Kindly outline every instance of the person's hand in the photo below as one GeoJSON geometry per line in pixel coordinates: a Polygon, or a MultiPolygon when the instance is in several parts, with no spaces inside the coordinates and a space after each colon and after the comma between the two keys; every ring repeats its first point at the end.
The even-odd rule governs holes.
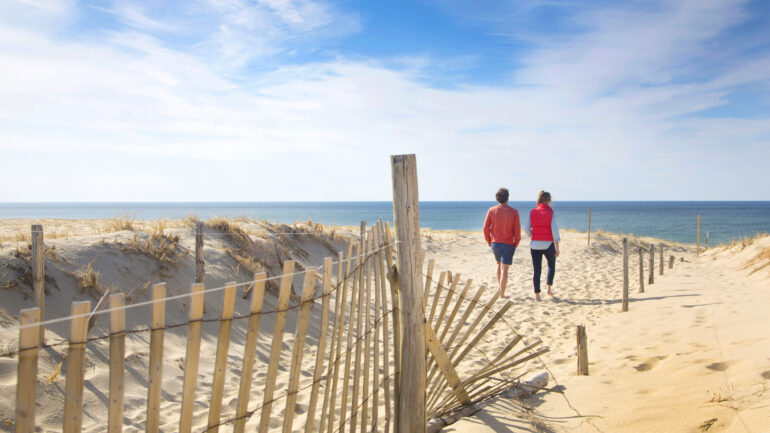
{"type": "Polygon", "coordinates": [[[555,257],[558,258],[560,254],[560,251],[558,247],[556,248],[555,257]]]}

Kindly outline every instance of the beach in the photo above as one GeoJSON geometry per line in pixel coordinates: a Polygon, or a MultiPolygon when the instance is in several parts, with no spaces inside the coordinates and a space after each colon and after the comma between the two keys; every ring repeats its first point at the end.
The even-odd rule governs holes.
{"type": "MultiPolygon", "coordinates": [[[[523,379],[546,372],[549,377],[548,388],[521,400],[499,396],[477,403],[479,411],[446,427],[443,431],[470,432],[542,431],[629,432],[764,431],[770,429],[767,407],[770,399],[769,317],[764,313],[770,297],[767,282],[770,275],[770,237],[758,237],[712,248],[697,255],[694,246],[651,238],[601,232],[592,234],[590,247],[586,233],[562,229],[561,254],[558,259],[553,298],[535,301],[532,293],[531,264],[526,235],[515,254],[507,291],[509,299],[496,301],[495,308],[512,303],[502,320],[483,337],[457,370],[462,379],[519,335],[526,346],[539,340],[549,351],[516,368],[515,374],[523,379]],[[589,376],[576,375],[575,326],[585,325],[588,337],[589,376]],[[621,312],[622,237],[630,239],[630,311],[621,312]],[[651,244],[656,248],[655,284],[648,284],[648,261],[645,253],[644,293],[639,293],[638,249],[648,250],[651,244]],[[664,248],[665,274],[658,274],[659,247],[664,248]],[[675,256],[672,270],[668,268],[668,256],[675,256]]],[[[55,220],[4,220],[0,228],[0,282],[4,295],[0,344],[5,352],[17,348],[19,310],[33,306],[32,292],[24,275],[30,223],[42,223],[46,233],[46,318],[67,317],[72,300],[89,300],[94,307],[107,290],[127,293],[127,303],[148,301],[153,283],[166,282],[169,296],[187,293],[194,276],[195,221],[55,220]]],[[[278,276],[282,260],[296,259],[299,270],[321,265],[325,257],[335,257],[358,232],[358,227],[334,227],[310,223],[274,224],[258,220],[209,221],[205,250],[206,288],[250,281],[259,270],[278,276]],[[252,261],[241,252],[243,235],[252,241],[252,261]]],[[[433,282],[426,295],[433,296],[439,273],[447,270],[464,283],[471,278],[474,289],[486,285],[478,304],[486,304],[495,294],[494,259],[480,232],[424,229],[421,234],[426,263],[434,260],[433,282]]],[[[37,418],[44,432],[61,429],[65,346],[40,351],[37,418]]],[[[125,420],[128,431],[143,430],[147,388],[148,336],[140,333],[127,338],[125,420]]],[[[164,359],[161,430],[175,431],[184,369],[186,327],[167,330],[164,359]]],[[[84,403],[84,431],[103,431],[109,371],[106,341],[89,344],[84,403]]],[[[194,432],[205,426],[218,322],[203,325],[202,356],[198,382],[202,393],[194,412],[194,432]]],[[[224,394],[223,415],[234,413],[245,333],[242,324],[234,324],[224,394]]],[[[0,431],[13,429],[16,359],[0,357],[0,431]]],[[[184,323],[190,312],[187,298],[166,302],[166,324],[184,323]]],[[[257,351],[260,363],[269,362],[272,318],[265,316],[257,351]]],[[[150,307],[139,307],[127,314],[128,330],[149,324],[150,307]]],[[[284,350],[277,380],[278,389],[288,383],[290,350],[284,350]]],[[[67,321],[47,327],[49,342],[68,337],[67,321]]],[[[291,347],[299,315],[289,311],[284,346],[291,347]]],[[[218,315],[222,294],[206,295],[205,314],[218,315]]],[[[310,316],[310,335],[317,334],[321,315],[320,301],[313,303],[310,316]]],[[[235,313],[248,313],[247,285],[239,286],[235,313]]],[[[277,306],[277,286],[268,285],[265,300],[266,309],[277,306]]],[[[93,335],[109,333],[107,317],[97,318],[93,335]]],[[[253,388],[263,388],[266,373],[257,367],[253,388]]],[[[282,413],[275,407],[270,429],[280,429],[282,413]]],[[[293,300],[298,298],[303,281],[300,275],[294,278],[293,300]]],[[[299,394],[297,413],[307,410],[307,394],[299,394]]],[[[301,371],[311,371],[314,358],[306,355],[301,371]]],[[[309,385],[311,378],[303,375],[299,388],[309,385]]],[[[310,350],[319,343],[309,337],[310,350]]],[[[292,430],[303,431],[299,421],[292,430]]]]}

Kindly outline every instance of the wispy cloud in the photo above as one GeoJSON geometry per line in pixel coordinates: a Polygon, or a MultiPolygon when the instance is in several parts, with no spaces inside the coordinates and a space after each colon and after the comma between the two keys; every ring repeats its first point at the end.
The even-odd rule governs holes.
{"type": "MultiPolygon", "coordinates": [[[[724,39],[751,17],[746,2],[719,0],[661,3],[647,10],[628,5],[599,8],[563,3],[548,4],[570,18],[564,25],[582,29],[569,35],[529,33],[532,46],[506,82],[481,86],[458,83],[448,88],[429,85],[437,61],[429,54],[406,53],[398,59],[340,55],[282,64],[274,56],[299,48],[323,46],[323,41],[352,34],[362,23],[358,15],[321,1],[271,1],[207,0],[177,11],[117,2],[96,9],[120,22],[75,38],[50,29],[77,26],[81,5],[5,3],[0,12],[0,150],[16,158],[0,176],[3,185],[23,170],[18,152],[55,154],[65,162],[72,155],[87,155],[98,166],[126,159],[152,157],[169,163],[167,189],[134,183],[123,175],[101,179],[102,191],[134,190],[130,199],[249,199],[357,199],[388,198],[387,154],[416,151],[420,157],[424,199],[483,199],[501,183],[514,184],[515,197],[551,185],[565,198],[658,198],[666,191],[648,183],[651,176],[663,185],[676,185],[674,197],[705,198],[759,198],[741,189],[745,172],[770,157],[770,112],[750,117],[701,115],[704,110],[725,105],[736,86],[769,89],[770,48],[754,45],[750,57],[724,39]],[[244,173],[266,182],[296,173],[279,191],[265,189],[256,196],[251,181],[229,190],[226,198],[214,187],[203,197],[180,197],[174,188],[190,179],[185,166],[206,167],[207,174],[225,182],[244,173]],[[325,164],[337,166],[345,176],[313,175],[325,164]],[[273,65],[255,72],[254,61],[273,65]],[[707,170],[720,170],[719,184],[707,170]],[[684,184],[682,172],[691,174],[692,183],[684,184]]],[[[44,191],[0,188],[0,201],[25,198],[82,200],[121,199],[71,185],[54,183],[44,191]]],[[[506,21],[485,10],[476,22],[491,16],[489,32],[500,32],[506,21]]],[[[538,9],[532,5],[511,11],[508,19],[517,19],[538,9]]],[[[458,69],[469,57],[457,56],[458,69]]],[[[50,167],[61,176],[67,168],[50,167]]],[[[754,174],[769,182],[764,170],[754,174]]]]}

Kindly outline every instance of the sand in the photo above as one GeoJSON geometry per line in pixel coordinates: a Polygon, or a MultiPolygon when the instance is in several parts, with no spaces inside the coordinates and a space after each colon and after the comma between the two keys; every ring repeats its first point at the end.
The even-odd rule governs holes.
{"type": "MultiPolygon", "coordinates": [[[[532,295],[531,262],[526,238],[516,253],[507,292],[514,305],[504,318],[508,325],[496,326],[478,346],[482,351],[499,351],[511,340],[511,326],[529,342],[539,339],[551,350],[516,373],[529,377],[545,371],[550,375],[549,385],[562,392],[540,392],[522,402],[499,397],[486,402],[483,410],[448,427],[443,431],[578,431],[625,432],[770,431],[770,340],[770,317],[764,312],[770,298],[768,256],[770,238],[761,238],[709,251],[696,258],[694,247],[645,238],[631,238],[631,300],[628,313],[620,313],[620,293],[622,285],[620,234],[595,233],[588,248],[585,233],[564,231],[553,297],[536,303],[532,295]],[[638,294],[638,247],[648,248],[651,243],[664,245],[664,254],[678,257],[673,270],[667,269],[644,294],[638,294]],[[576,376],[575,325],[587,325],[590,376],[576,376]]],[[[45,220],[47,245],[53,248],[46,263],[51,293],[47,299],[48,317],[67,316],[72,300],[90,300],[94,306],[106,287],[126,292],[134,302],[149,299],[149,283],[167,281],[170,295],[187,292],[194,275],[194,231],[189,222],[136,222],[135,230],[114,231],[120,222],[45,220]],[[166,236],[179,236],[173,255],[159,259],[158,238],[152,250],[140,247],[159,229],[166,236]],[[88,264],[99,276],[99,286],[82,289],[77,277],[89,274],[88,264]]],[[[260,260],[273,275],[278,270],[275,254],[296,259],[301,267],[316,266],[345,246],[345,234],[355,229],[300,225],[282,226],[243,220],[238,223],[259,247],[260,260]],[[298,242],[277,234],[287,230],[313,232],[298,242]]],[[[23,275],[25,234],[32,220],[7,220],[0,222],[0,283],[4,299],[0,316],[0,350],[14,350],[16,343],[16,317],[19,310],[32,305],[31,293],[23,275]]],[[[482,303],[494,295],[494,262],[480,232],[423,231],[426,258],[436,260],[436,272],[450,270],[487,287],[482,303]]],[[[126,431],[143,430],[149,336],[138,334],[127,339],[126,431]]],[[[37,418],[44,431],[60,431],[64,374],[54,374],[66,350],[41,350],[37,418]]],[[[250,263],[236,259],[239,244],[224,236],[206,238],[206,287],[251,280],[250,263]]],[[[84,432],[103,431],[108,373],[106,345],[95,343],[86,367],[84,432]]],[[[181,392],[181,362],[185,355],[185,328],[167,331],[165,356],[162,430],[176,430],[181,392]]],[[[0,425],[1,431],[10,431],[14,415],[15,359],[0,358],[0,425]]],[[[234,412],[244,337],[243,328],[233,327],[223,413],[234,412]]],[[[198,389],[210,388],[218,323],[205,324],[202,354],[198,389]]],[[[285,385],[297,314],[290,313],[287,325],[278,386],[285,385]]],[[[272,322],[264,318],[258,345],[258,364],[268,361],[272,322]]],[[[183,322],[188,316],[186,301],[168,303],[167,323],[183,322]]],[[[128,315],[130,328],[148,324],[149,307],[128,315]]],[[[474,351],[460,370],[460,376],[485,362],[482,354],[474,351]]],[[[207,396],[196,405],[195,432],[205,423],[207,396]]],[[[68,323],[49,326],[49,338],[54,341],[67,336],[68,323]]],[[[206,298],[207,315],[217,314],[221,293],[206,298]]],[[[320,306],[313,305],[310,335],[316,335],[320,306]]],[[[273,408],[274,428],[280,428],[283,403],[273,408]]],[[[94,334],[108,331],[107,319],[98,319],[94,334]]],[[[257,368],[254,387],[262,389],[265,372],[257,368]]],[[[248,303],[239,296],[235,314],[247,312],[248,303]]],[[[274,288],[266,297],[265,308],[275,306],[274,288]]],[[[298,411],[306,410],[307,399],[300,395],[298,411]]],[[[307,354],[317,342],[309,337],[307,354]]],[[[308,369],[315,359],[306,355],[308,369]]],[[[295,294],[303,280],[297,276],[295,294]]],[[[252,430],[258,418],[247,424],[252,430]]],[[[303,377],[300,387],[311,379],[303,377]]]]}

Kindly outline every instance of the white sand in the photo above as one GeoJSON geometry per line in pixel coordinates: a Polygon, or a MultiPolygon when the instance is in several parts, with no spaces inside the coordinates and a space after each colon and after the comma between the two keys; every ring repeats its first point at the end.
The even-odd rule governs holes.
{"type": "MultiPolygon", "coordinates": [[[[517,251],[507,292],[514,304],[505,319],[530,342],[540,339],[552,350],[518,372],[533,375],[548,369],[553,375],[548,386],[561,385],[565,394],[541,392],[521,403],[498,397],[480,413],[447,427],[445,431],[593,431],[612,432],[635,431],[690,432],[716,417],[708,431],[770,431],[767,386],[770,382],[770,317],[765,313],[770,295],[767,284],[770,267],[749,273],[767,263],[770,238],[760,239],[742,249],[712,250],[696,259],[692,248],[664,242],[665,254],[686,258],[657,278],[644,294],[638,294],[638,247],[660,242],[652,239],[632,239],[630,260],[631,300],[629,313],[620,313],[621,266],[620,235],[596,234],[587,248],[585,233],[565,232],[557,266],[555,298],[536,303],[532,297],[531,262],[526,239],[517,251]],[[590,376],[576,377],[574,327],[585,323],[589,339],[590,376]]],[[[170,295],[187,292],[195,271],[191,251],[194,245],[193,229],[181,223],[168,223],[164,233],[181,235],[177,264],[165,263],[132,248],[134,232],[110,233],[110,222],[46,220],[47,245],[56,247],[46,264],[51,292],[47,299],[48,317],[68,316],[71,300],[90,300],[95,304],[94,291],[80,293],[75,276],[85,273],[88,262],[100,275],[100,283],[130,293],[136,302],[150,298],[146,282],[167,281],[170,295]]],[[[480,233],[423,231],[428,258],[437,259],[436,279],[440,270],[449,269],[490,288],[481,299],[483,303],[494,294],[494,261],[480,233]]],[[[149,335],[137,334],[127,341],[126,431],[143,430],[149,335]]],[[[41,350],[37,418],[44,431],[60,431],[64,372],[47,383],[67,348],[41,350]]],[[[108,375],[106,344],[90,344],[86,376],[84,431],[103,431],[108,375]]],[[[177,365],[185,355],[186,327],[167,332],[165,348],[162,430],[176,430],[183,372],[177,365]]],[[[279,226],[242,223],[254,238],[270,239],[304,266],[314,266],[345,244],[342,240],[327,241],[309,235],[297,244],[271,235],[279,226]]],[[[223,250],[233,244],[207,237],[206,256],[207,287],[220,286],[227,281],[248,281],[252,276],[223,250]]],[[[19,277],[16,234],[28,232],[31,221],[17,220],[0,223],[0,285],[19,277]]],[[[12,351],[16,345],[15,317],[20,309],[33,305],[29,288],[23,284],[3,290],[1,348],[12,351]]],[[[198,388],[203,398],[195,406],[196,432],[205,422],[218,323],[205,324],[198,388]]],[[[234,413],[244,337],[243,325],[234,324],[229,355],[223,414],[234,413]]],[[[0,396],[0,431],[10,431],[14,413],[16,359],[0,358],[0,396]]],[[[278,387],[285,386],[297,314],[289,313],[278,387]]],[[[504,347],[513,335],[506,325],[496,326],[478,347],[491,353],[504,347]]],[[[266,315],[260,329],[258,365],[264,365],[268,357],[273,320],[266,315]]],[[[186,301],[173,301],[167,306],[167,323],[180,323],[187,319],[186,301]]],[[[461,367],[461,377],[486,363],[480,351],[473,351],[461,367]]],[[[128,328],[147,326],[150,309],[145,307],[129,314],[128,328]]],[[[49,327],[49,342],[66,337],[70,325],[63,323],[49,327]]],[[[206,298],[207,317],[218,315],[221,293],[206,298]]],[[[312,369],[316,340],[309,338],[303,371],[312,369]]],[[[279,428],[285,402],[279,401],[273,408],[274,427],[279,428]]],[[[320,306],[313,306],[310,335],[316,335],[320,306]]],[[[265,368],[256,368],[254,389],[263,388],[265,368]]],[[[108,333],[108,320],[101,318],[91,335],[108,333]]],[[[247,312],[249,303],[239,296],[235,314],[247,312]]],[[[148,222],[136,225],[150,233],[158,223],[148,222]]],[[[298,412],[306,411],[307,399],[300,395],[298,412]]],[[[275,296],[266,296],[265,309],[275,306],[275,296]]],[[[307,385],[311,379],[304,374],[299,387],[307,385]]],[[[252,430],[259,417],[254,417],[247,426],[252,430]]],[[[139,231],[140,243],[150,235],[139,231]]],[[[294,289],[301,287],[302,277],[297,277],[294,289]]],[[[262,401],[255,396],[250,407],[262,401]]],[[[263,257],[266,264],[276,257],[263,257]]],[[[297,431],[305,421],[296,422],[297,431]]]]}

